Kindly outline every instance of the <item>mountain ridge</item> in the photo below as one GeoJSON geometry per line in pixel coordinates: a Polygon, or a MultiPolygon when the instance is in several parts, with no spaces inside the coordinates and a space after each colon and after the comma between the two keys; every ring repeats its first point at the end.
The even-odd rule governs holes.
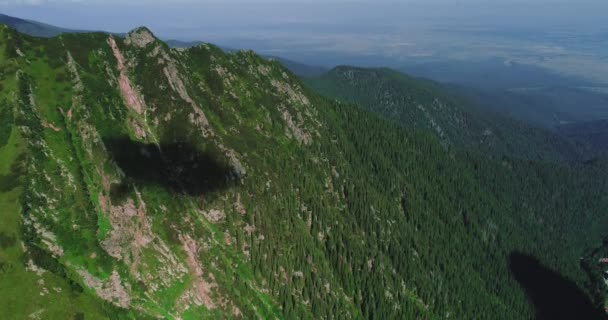
{"type": "MultiPolygon", "coordinates": [[[[18,31],[32,36],[43,37],[54,37],[66,33],[91,33],[96,32],[111,33],[103,31],[94,31],[78,30],[63,28],[35,21],[31,20],[23,19],[6,15],[0,13],[0,23],[4,24],[18,31]]],[[[294,73],[299,76],[304,77],[318,76],[325,72],[326,68],[316,66],[312,66],[305,64],[280,57],[266,55],[267,59],[272,59],[277,60],[294,73]]],[[[199,41],[186,41],[167,39],[162,41],[171,47],[184,49],[204,44],[207,42],[199,41]]],[[[238,51],[237,49],[227,48],[222,49],[228,52],[238,51]]],[[[122,37],[127,35],[124,33],[113,33],[114,35],[122,37]]]]}

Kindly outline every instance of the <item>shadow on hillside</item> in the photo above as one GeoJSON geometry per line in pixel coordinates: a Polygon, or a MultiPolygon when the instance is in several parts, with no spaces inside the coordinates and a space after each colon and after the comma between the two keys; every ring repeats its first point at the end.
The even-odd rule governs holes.
{"type": "Polygon", "coordinates": [[[534,257],[518,252],[512,252],[509,257],[509,267],[514,277],[525,290],[531,302],[536,307],[536,320],[542,320],[549,319],[553,320],[558,319],[607,319],[604,313],[596,308],[586,294],[572,281],[563,277],[558,273],[544,266],[534,257]]]}
{"type": "Polygon", "coordinates": [[[200,151],[187,143],[160,144],[160,148],[154,144],[145,144],[125,138],[117,139],[103,139],[106,147],[117,164],[129,179],[138,183],[160,185],[169,189],[174,192],[192,196],[199,196],[228,188],[238,178],[231,167],[220,161],[215,156],[200,151]]]}

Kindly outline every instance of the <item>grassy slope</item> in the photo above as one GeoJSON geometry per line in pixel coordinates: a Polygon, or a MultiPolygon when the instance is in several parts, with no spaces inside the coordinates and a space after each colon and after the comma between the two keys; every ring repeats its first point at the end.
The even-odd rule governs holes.
{"type": "MultiPolygon", "coordinates": [[[[28,261],[27,257],[23,251],[23,244],[21,212],[21,195],[23,190],[21,173],[23,164],[24,142],[15,126],[4,124],[4,128],[9,127],[9,134],[7,142],[0,146],[0,208],[2,208],[2,224],[0,224],[0,236],[2,240],[0,247],[0,293],[0,309],[4,315],[10,315],[15,319],[22,319],[32,315],[43,314],[49,318],[72,318],[79,314],[86,314],[89,319],[102,319],[106,318],[102,305],[96,298],[82,292],[80,286],[70,284],[68,280],[49,272],[36,273],[30,270],[26,270],[28,261]]],[[[5,87],[2,93],[2,98],[11,99],[9,93],[11,82],[4,82],[5,87]]],[[[12,113],[13,104],[5,104],[2,111],[9,109],[12,113]]]]}

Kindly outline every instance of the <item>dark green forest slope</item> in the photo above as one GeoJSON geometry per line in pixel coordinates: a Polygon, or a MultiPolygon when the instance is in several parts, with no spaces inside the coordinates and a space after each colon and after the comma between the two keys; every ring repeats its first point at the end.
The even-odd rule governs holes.
{"type": "Polygon", "coordinates": [[[597,120],[588,122],[568,124],[557,127],[558,132],[566,137],[575,141],[581,141],[580,145],[583,145],[599,154],[608,154],[608,120],[597,120]]]}
{"type": "MultiPolygon", "coordinates": [[[[121,38],[101,33],[69,34],[47,39],[29,37],[2,26],[0,30],[0,239],[0,310],[17,318],[36,317],[43,319],[151,318],[380,319],[528,319],[538,313],[537,305],[529,303],[527,279],[519,277],[520,255],[533,256],[540,265],[557,273],[579,293],[588,279],[578,263],[586,248],[598,246],[608,225],[607,163],[600,160],[574,166],[504,157],[499,160],[444,147],[445,140],[426,130],[399,126],[349,104],[332,101],[315,94],[279,64],[245,51],[227,53],[209,44],[183,50],[171,49],[142,27],[121,38]]],[[[573,300],[558,307],[574,311],[579,305],[573,300]]],[[[597,309],[580,310],[596,316],[597,309]]]]}
{"type": "Polygon", "coordinates": [[[390,69],[371,69],[344,66],[335,68],[321,76],[306,78],[305,82],[317,92],[326,96],[358,105],[367,110],[380,114],[386,118],[403,126],[432,130],[446,147],[454,147],[458,149],[482,153],[499,158],[504,155],[536,160],[562,161],[567,160],[579,160],[588,155],[581,149],[580,144],[543,129],[535,128],[518,121],[487,111],[487,107],[478,107],[458,96],[451,93],[433,81],[411,77],[390,69]]]}

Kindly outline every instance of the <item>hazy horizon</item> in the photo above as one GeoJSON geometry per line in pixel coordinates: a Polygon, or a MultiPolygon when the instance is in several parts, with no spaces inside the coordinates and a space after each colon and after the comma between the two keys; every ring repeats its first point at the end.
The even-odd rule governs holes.
{"type": "Polygon", "coordinates": [[[187,41],[203,41],[234,48],[251,49],[261,53],[281,56],[311,64],[329,66],[345,63],[366,66],[398,67],[405,64],[433,61],[471,61],[496,59],[540,66],[547,69],[601,83],[608,83],[608,22],[604,18],[608,5],[605,1],[552,1],[548,0],[528,1],[499,0],[493,1],[302,1],[178,1],[179,5],[157,1],[137,1],[126,4],[115,1],[68,0],[64,1],[20,0],[16,1],[0,1],[0,12],[10,15],[67,28],[116,32],[125,32],[139,26],[147,26],[160,38],[187,41]]]}
{"type": "Polygon", "coordinates": [[[563,1],[538,0],[526,1],[500,0],[483,2],[474,0],[462,1],[306,1],[299,0],[291,1],[178,1],[180,5],[155,1],[132,1],[127,4],[114,1],[76,0],[55,1],[35,0],[18,0],[14,1],[0,1],[0,11],[6,14],[76,29],[105,30],[115,32],[122,32],[144,25],[163,36],[184,40],[201,40],[208,35],[246,35],[256,30],[279,26],[290,28],[335,29],[343,31],[365,31],[396,27],[440,28],[446,27],[489,28],[544,29],[594,31],[608,30],[608,23],[604,22],[604,10],[608,10],[608,3],[597,1],[583,1],[573,4],[563,1]]]}

